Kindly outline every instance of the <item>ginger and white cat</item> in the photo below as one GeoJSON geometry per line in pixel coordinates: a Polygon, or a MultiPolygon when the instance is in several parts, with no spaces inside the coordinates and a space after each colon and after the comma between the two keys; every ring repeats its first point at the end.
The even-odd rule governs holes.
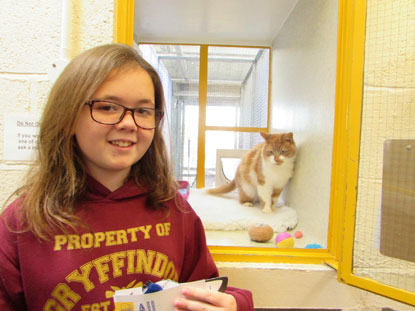
{"type": "Polygon", "coordinates": [[[294,165],[296,153],[296,146],[293,137],[293,133],[269,134],[260,132],[265,141],[255,146],[244,155],[237,169],[235,177],[230,183],[220,186],[216,188],[208,189],[206,193],[215,194],[227,193],[238,187],[239,195],[239,200],[241,204],[252,206],[254,202],[259,199],[264,213],[271,213],[273,208],[276,204],[284,186],[293,175],[294,165]]]}

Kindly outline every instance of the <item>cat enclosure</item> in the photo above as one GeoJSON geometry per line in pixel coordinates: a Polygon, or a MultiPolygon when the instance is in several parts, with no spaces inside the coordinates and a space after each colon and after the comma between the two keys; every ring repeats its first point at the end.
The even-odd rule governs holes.
{"type": "Polygon", "coordinates": [[[337,32],[337,6],[334,2],[328,8],[333,14],[322,14],[319,5],[306,5],[312,22],[321,25],[318,32],[308,27],[308,23],[298,20],[295,9],[282,29],[277,33],[272,47],[228,46],[185,44],[167,44],[138,42],[138,51],[158,70],[163,81],[167,102],[168,135],[177,179],[188,181],[191,188],[188,200],[201,218],[207,232],[208,244],[214,246],[261,247],[275,249],[275,237],[264,243],[259,244],[252,241],[247,233],[250,226],[260,223],[272,225],[276,234],[294,228],[289,232],[301,231],[304,237],[295,240],[294,248],[314,247],[327,248],[330,196],[330,183],[336,82],[337,32]],[[259,202],[252,208],[240,205],[236,193],[215,197],[204,194],[204,189],[219,185],[232,179],[241,153],[263,141],[259,131],[275,133],[293,132],[298,151],[294,176],[283,192],[275,210],[270,215],[262,214],[259,202]],[[290,46],[298,46],[293,49],[286,49],[290,46]],[[313,48],[307,47],[311,41],[313,48]]]}
{"type": "MultiPolygon", "coordinates": [[[[413,197],[413,163],[414,137],[414,23],[415,5],[411,0],[381,1],[374,0],[360,1],[347,0],[320,2],[299,0],[269,47],[239,47],[250,51],[242,63],[210,67],[209,57],[224,60],[235,47],[187,43],[182,45],[138,42],[138,47],[148,44],[155,54],[161,53],[161,47],[175,52],[169,58],[178,60],[182,71],[193,66],[198,67],[198,73],[185,78],[190,84],[181,86],[183,94],[193,98],[185,104],[176,98],[169,106],[182,105],[184,111],[194,109],[191,121],[170,111],[172,154],[177,162],[179,178],[187,180],[196,188],[191,188],[189,199],[199,196],[200,189],[213,185],[217,178],[218,165],[226,166],[228,150],[248,149],[259,140],[258,131],[282,132],[292,131],[299,148],[294,176],[283,194],[284,203],[297,211],[298,219],[297,230],[303,230],[303,240],[295,240],[295,249],[276,249],[274,242],[258,245],[249,240],[247,234],[236,236],[238,231],[206,230],[211,251],[217,261],[328,263],[339,270],[339,278],[348,283],[415,305],[414,263],[410,245],[413,245],[414,214],[413,197]],[[246,95],[227,79],[245,66],[245,60],[252,68],[252,81],[269,80],[268,90],[245,98],[252,102],[245,108],[243,99],[246,95]],[[262,68],[264,74],[255,78],[253,62],[260,67],[259,50],[270,63],[269,72],[262,68]],[[216,81],[210,81],[209,70],[223,69],[227,73],[216,81]],[[192,64],[181,57],[191,49],[200,56],[193,55],[192,64]],[[317,244],[322,249],[306,249],[307,244],[317,244]],[[177,134],[191,139],[178,143],[177,134]],[[187,123],[193,124],[191,130],[179,129],[187,123]],[[209,49],[216,50],[219,55],[209,54],[209,49]],[[200,86],[191,85],[197,79],[200,86]],[[218,89],[213,89],[213,84],[219,84],[218,89]],[[257,107],[253,99],[262,104],[257,107]],[[217,158],[226,159],[219,164],[217,158]]],[[[223,214],[227,206],[204,197],[205,205],[220,205],[223,214]]],[[[174,83],[171,77],[165,92],[172,98],[174,83]]],[[[228,179],[224,167],[222,181],[228,179]]],[[[216,218],[226,218],[218,211],[216,218]]],[[[158,63],[165,62],[154,56],[158,63]]]]}

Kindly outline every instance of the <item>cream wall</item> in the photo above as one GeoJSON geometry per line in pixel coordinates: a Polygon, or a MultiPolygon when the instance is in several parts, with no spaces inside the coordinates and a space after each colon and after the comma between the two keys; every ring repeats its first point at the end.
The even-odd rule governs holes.
{"type": "Polygon", "coordinates": [[[0,90],[1,98],[0,123],[0,186],[1,206],[9,195],[21,182],[27,167],[28,162],[4,161],[3,157],[4,131],[4,121],[8,113],[40,113],[44,105],[51,86],[48,75],[52,68],[52,64],[64,56],[71,58],[83,50],[99,44],[112,42],[114,37],[114,0],[86,1],[79,0],[65,1],[52,1],[48,0],[32,1],[20,1],[2,0],[0,12],[0,90]],[[61,52],[61,36],[63,8],[67,1],[69,11],[67,28],[68,30],[66,54],[61,52]]]}
{"type": "Polygon", "coordinates": [[[311,1],[299,1],[280,32],[274,40],[272,47],[272,87],[271,91],[272,113],[272,132],[292,131],[298,147],[295,172],[288,189],[284,194],[288,205],[296,209],[299,216],[299,226],[306,225],[310,230],[304,234],[309,234],[312,229],[316,242],[326,247],[329,210],[331,166],[334,114],[336,71],[338,2],[330,0],[315,0],[311,1]]]}

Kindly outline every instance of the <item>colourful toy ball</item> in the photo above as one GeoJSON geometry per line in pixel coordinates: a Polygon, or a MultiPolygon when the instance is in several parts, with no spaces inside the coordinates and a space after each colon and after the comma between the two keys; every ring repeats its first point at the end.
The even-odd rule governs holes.
{"type": "Polygon", "coordinates": [[[310,249],[320,249],[323,247],[319,244],[315,243],[310,243],[312,244],[307,244],[305,248],[310,249]]]}
{"type": "Polygon", "coordinates": [[[249,227],[248,232],[251,240],[255,242],[266,242],[270,240],[273,236],[274,232],[271,226],[270,226],[266,224],[258,223],[260,224],[256,224],[249,227]]]}
{"type": "Polygon", "coordinates": [[[282,232],[278,234],[277,234],[275,242],[277,247],[280,248],[293,248],[294,246],[294,240],[290,233],[286,232],[282,232]]]}
{"type": "Polygon", "coordinates": [[[303,237],[303,233],[301,231],[297,231],[294,233],[294,237],[298,239],[303,237]]]}

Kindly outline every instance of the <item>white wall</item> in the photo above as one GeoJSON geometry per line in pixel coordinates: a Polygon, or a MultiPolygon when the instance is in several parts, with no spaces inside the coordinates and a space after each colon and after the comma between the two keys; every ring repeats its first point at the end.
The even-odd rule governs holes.
{"type": "MultiPolygon", "coordinates": [[[[0,125],[0,186],[1,206],[9,195],[21,182],[27,167],[28,162],[5,161],[3,156],[4,144],[4,122],[9,113],[29,114],[40,113],[46,101],[48,93],[52,84],[49,80],[48,75],[52,68],[52,64],[61,57],[61,48],[62,9],[64,1],[52,1],[48,0],[30,1],[26,0],[22,1],[2,0],[0,6],[0,92],[1,96],[0,125]]],[[[114,0],[87,1],[73,0],[69,3],[69,17],[67,43],[67,57],[72,58],[80,52],[90,47],[100,44],[113,42],[114,0]]]]}
{"type": "Polygon", "coordinates": [[[271,90],[272,112],[272,132],[284,132],[293,131],[298,150],[295,172],[288,189],[284,194],[287,205],[295,208],[298,212],[300,225],[306,223],[308,228],[318,229],[313,234],[317,243],[326,246],[329,210],[332,147],[334,116],[337,46],[337,31],[338,5],[337,1],[327,0],[317,0],[309,1],[301,0],[297,4],[292,13],[279,33],[274,40],[272,48],[272,86],[271,90]]]}

